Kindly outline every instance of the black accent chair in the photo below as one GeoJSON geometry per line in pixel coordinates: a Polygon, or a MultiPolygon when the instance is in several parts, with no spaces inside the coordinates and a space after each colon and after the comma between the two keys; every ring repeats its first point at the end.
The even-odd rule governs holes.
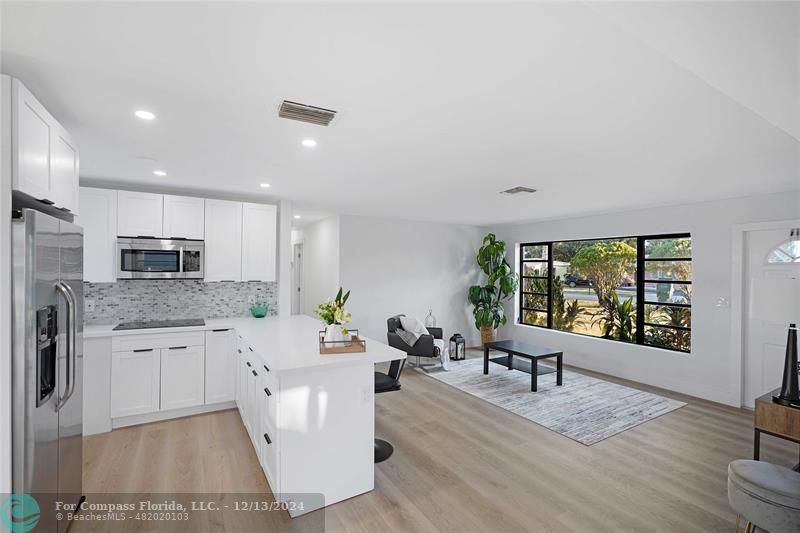
{"type": "Polygon", "coordinates": [[[435,363],[426,364],[424,365],[420,364],[420,357],[439,360],[441,355],[439,348],[434,345],[434,339],[443,339],[443,328],[431,327],[426,328],[430,334],[420,336],[414,346],[410,346],[395,332],[399,329],[403,329],[400,318],[406,315],[400,314],[387,319],[388,336],[388,344],[395,348],[406,352],[409,357],[413,356],[416,357],[416,364],[408,362],[414,366],[423,369],[427,366],[434,366],[435,363]]]}
{"type": "MultiPolygon", "coordinates": [[[[391,361],[388,373],[384,373],[375,371],[375,394],[396,391],[401,390],[401,385],[399,379],[405,364],[405,360],[396,360],[391,361]]],[[[376,438],[374,442],[374,462],[379,463],[388,459],[393,453],[393,446],[388,442],[384,440],[376,438]]]]}

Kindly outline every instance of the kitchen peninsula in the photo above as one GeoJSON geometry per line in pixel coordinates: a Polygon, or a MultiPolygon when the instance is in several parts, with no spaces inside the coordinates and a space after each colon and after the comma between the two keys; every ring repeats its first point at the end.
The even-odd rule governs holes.
{"type": "Polygon", "coordinates": [[[89,384],[84,419],[87,433],[108,431],[114,428],[229,408],[237,407],[276,499],[290,504],[289,511],[293,517],[374,489],[373,441],[374,437],[374,364],[405,358],[407,354],[368,338],[366,354],[320,355],[318,341],[320,322],[307,316],[213,319],[201,326],[113,331],[113,326],[86,326],[84,370],[89,384]]]}

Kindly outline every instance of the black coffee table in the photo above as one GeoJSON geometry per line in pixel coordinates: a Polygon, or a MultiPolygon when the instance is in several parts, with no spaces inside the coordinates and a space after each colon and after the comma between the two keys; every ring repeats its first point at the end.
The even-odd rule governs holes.
{"type": "Polygon", "coordinates": [[[562,362],[563,352],[550,348],[521,342],[514,340],[504,340],[484,344],[484,363],[483,374],[489,374],[489,351],[494,350],[507,353],[506,356],[495,357],[490,361],[504,366],[509,370],[515,369],[531,374],[531,391],[536,393],[538,375],[556,372],[557,376],[557,386],[562,386],[562,362]],[[556,369],[546,366],[538,367],[539,359],[556,358],[556,369]]]}

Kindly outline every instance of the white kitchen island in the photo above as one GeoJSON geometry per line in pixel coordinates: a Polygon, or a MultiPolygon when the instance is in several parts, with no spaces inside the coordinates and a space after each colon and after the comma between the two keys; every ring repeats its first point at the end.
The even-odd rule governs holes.
{"type": "MultiPolygon", "coordinates": [[[[229,382],[237,406],[272,491],[278,500],[286,503],[291,516],[297,516],[374,489],[374,364],[406,358],[406,354],[375,340],[367,339],[367,353],[332,355],[320,355],[318,341],[319,321],[306,316],[218,319],[207,320],[205,326],[182,328],[112,331],[110,326],[90,326],[86,327],[87,367],[95,359],[94,375],[115,374],[113,368],[99,369],[100,355],[96,346],[90,348],[89,342],[110,338],[110,367],[118,362],[117,354],[140,354],[146,343],[160,343],[161,401],[155,411],[117,418],[110,414],[109,428],[215,410],[233,405],[220,391],[229,382]],[[182,335],[181,343],[186,344],[188,334],[206,334],[203,347],[204,389],[202,405],[180,403],[183,398],[199,397],[189,386],[184,394],[164,391],[165,358],[180,354],[189,362],[193,352],[182,346],[168,346],[170,336],[182,335]],[[187,407],[164,410],[164,397],[175,398],[175,404],[187,407]],[[220,357],[220,340],[228,355],[220,357]]],[[[110,413],[118,412],[113,404],[127,402],[112,390],[134,372],[116,372],[122,377],[110,379],[110,413]]],[[[166,385],[171,392],[185,384],[166,385]]]]}

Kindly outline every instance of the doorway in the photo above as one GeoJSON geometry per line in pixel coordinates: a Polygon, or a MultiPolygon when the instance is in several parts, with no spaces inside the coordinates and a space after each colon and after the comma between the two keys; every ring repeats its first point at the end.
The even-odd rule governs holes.
{"type": "Polygon", "coordinates": [[[773,322],[750,316],[751,288],[754,279],[775,279],[800,278],[800,257],[792,255],[794,250],[800,251],[800,247],[790,244],[799,239],[792,230],[796,225],[786,223],[785,227],[746,231],[744,235],[742,312],[743,328],[743,406],[753,408],[755,398],[780,387],[783,371],[788,322],[795,317],[788,317],[783,322],[773,322]]]}
{"type": "Polygon", "coordinates": [[[291,313],[294,315],[303,314],[303,300],[302,296],[303,274],[303,242],[298,242],[293,244],[292,273],[292,296],[291,313]]]}

